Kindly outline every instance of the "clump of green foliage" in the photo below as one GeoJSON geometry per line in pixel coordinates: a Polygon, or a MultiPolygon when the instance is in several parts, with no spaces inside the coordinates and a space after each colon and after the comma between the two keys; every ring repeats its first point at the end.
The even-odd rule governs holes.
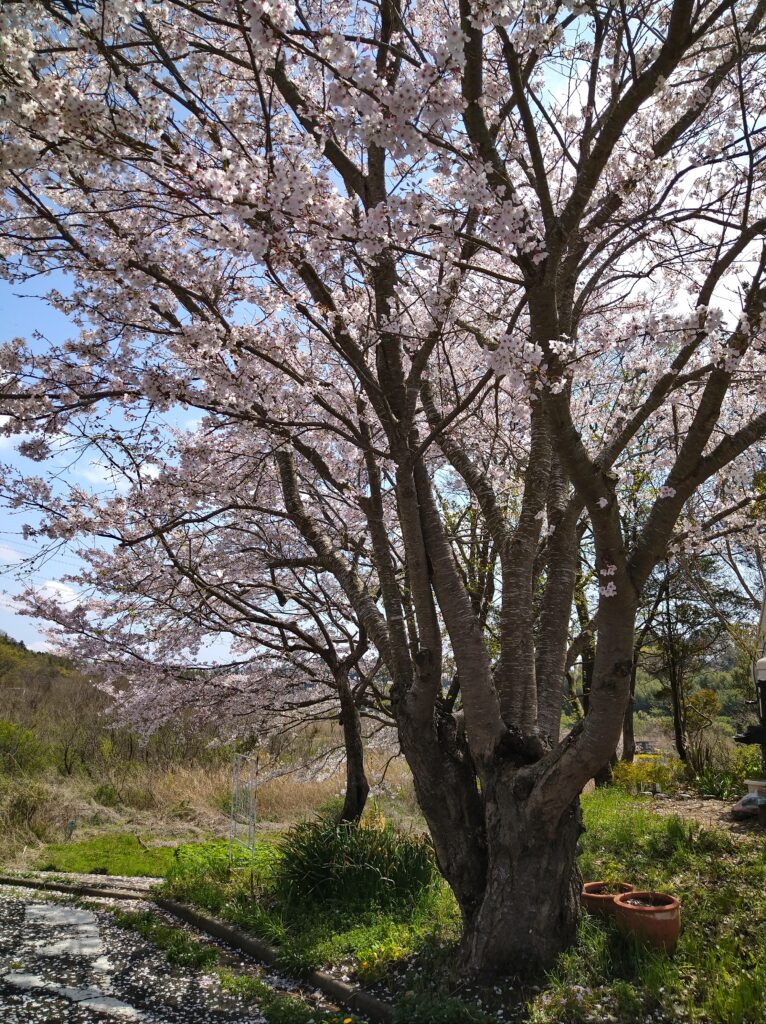
{"type": "Polygon", "coordinates": [[[13,776],[30,776],[39,774],[49,765],[49,753],[44,744],[40,742],[31,730],[11,721],[0,720],[0,772],[13,776]]]}
{"type": "MultiPolygon", "coordinates": [[[[412,880],[403,881],[409,898],[392,898],[389,884],[383,883],[382,907],[379,902],[380,888],[369,889],[364,871],[361,875],[365,886],[360,893],[338,891],[332,900],[323,900],[323,892],[311,889],[307,902],[298,901],[298,890],[287,888],[281,875],[286,855],[284,843],[260,839],[256,846],[252,876],[249,854],[243,849],[230,866],[227,844],[180,848],[165,888],[167,895],[196,905],[249,930],[279,948],[283,966],[300,975],[322,966],[355,960],[360,981],[369,983],[383,979],[392,964],[408,957],[414,949],[433,943],[453,942],[459,931],[459,914],[451,893],[432,868],[420,876],[425,884],[417,889],[412,880]]],[[[407,861],[403,858],[398,863],[399,871],[407,861]]],[[[351,848],[358,856],[360,846],[351,848]]]]}
{"type": "Polygon", "coordinates": [[[693,777],[694,788],[700,793],[717,797],[724,800],[735,799],[743,795],[746,789],[745,780],[749,778],[761,778],[762,770],[760,747],[748,746],[733,748],[722,746],[714,751],[700,770],[693,777]]]}
{"type": "Polygon", "coordinates": [[[326,816],[293,826],[279,843],[280,858],[275,874],[275,890],[283,903],[304,905],[342,903],[347,907],[363,908],[376,907],[383,909],[403,904],[419,897],[435,883],[437,872],[431,844],[426,837],[404,832],[387,823],[376,821],[360,825],[336,821],[335,817],[326,816]]]}
{"type": "Polygon", "coordinates": [[[613,784],[628,793],[638,793],[644,790],[652,790],[667,793],[677,790],[685,779],[684,765],[679,759],[657,754],[636,755],[632,762],[618,761],[613,770],[613,784]]]}

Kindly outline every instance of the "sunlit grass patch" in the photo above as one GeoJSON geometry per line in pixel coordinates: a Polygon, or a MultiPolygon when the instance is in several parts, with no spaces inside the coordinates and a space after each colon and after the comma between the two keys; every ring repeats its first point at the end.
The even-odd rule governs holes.
{"type": "Polygon", "coordinates": [[[135,835],[107,834],[75,842],[49,844],[41,852],[35,864],[36,869],[64,872],[87,873],[128,876],[164,876],[174,862],[174,848],[170,846],[144,846],[135,835]]]}

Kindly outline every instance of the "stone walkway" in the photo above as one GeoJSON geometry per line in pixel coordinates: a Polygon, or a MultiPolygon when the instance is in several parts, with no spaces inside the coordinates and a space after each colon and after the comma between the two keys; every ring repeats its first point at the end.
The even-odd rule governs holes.
{"type": "Polygon", "coordinates": [[[4,1024],[83,1024],[125,1021],[151,1024],[263,1024],[263,1016],[220,991],[214,980],[197,972],[171,967],[161,953],[132,931],[117,928],[106,910],[81,909],[69,898],[51,900],[30,889],[3,889],[0,893],[0,1021],[4,1024]]]}

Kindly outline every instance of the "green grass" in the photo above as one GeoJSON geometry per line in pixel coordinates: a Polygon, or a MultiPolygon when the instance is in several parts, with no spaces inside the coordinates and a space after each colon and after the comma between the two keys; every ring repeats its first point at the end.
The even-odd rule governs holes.
{"type": "MultiPolygon", "coordinates": [[[[214,865],[219,875],[228,873],[229,841],[217,839],[201,842],[175,845],[142,846],[135,835],[107,834],[80,841],[50,844],[44,848],[35,864],[37,870],[129,876],[165,877],[180,865],[194,865],[198,857],[210,868],[214,865]]],[[[248,863],[248,855],[242,848],[235,851],[235,860],[241,865],[248,863]]],[[[261,847],[267,852],[272,850],[272,842],[265,841],[261,847]]]]}
{"type": "Polygon", "coordinates": [[[37,869],[64,872],[89,873],[129,876],[165,876],[174,863],[174,846],[161,846],[144,849],[134,835],[112,834],[74,842],[49,844],[41,853],[35,865],[37,869]]]}
{"type": "Polygon", "coordinates": [[[654,814],[644,801],[632,800],[615,791],[599,791],[584,800],[586,831],[581,862],[585,879],[624,879],[642,887],[669,892],[679,897],[682,905],[682,932],[677,949],[671,957],[620,937],[613,923],[583,918],[578,944],[561,957],[545,992],[531,1002],[529,1020],[535,1024],[580,1024],[593,1019],[611,1019],[621,1024],[649,1018],[675,1024],[754,1024],[762,1021],[766,986],[766,866],[762,837],[734,837],[725,832],[707,830],[696,824],[654,814]]]}
{"type": "Polygon", "coordinates": [[[360,981],[371,982],[384,978],[388,966],[430,942],[452,942],[458,934],[458,912],[451,894],[444,884],[426,886],[420,897],[381,908],[368,902],[364,907],[353,895],[323,904],[319,910],[314,899],[309,907],[283,895],[280,868],[283,847],[263,840],[256,847],[254,879],[251,886],[249,864],[244,857],[232,872],[222,849],[211,845],[181,852],[168,876],[166,892],[174,898],[200,906],[280,947],[283,966],[302,975],[320,967],[353,960],[360,981]]]}
{"type": "Polygon", "coordinates": [[[116,924],[121,927],[131,929],[136,931],[163,951],[170,962],[179,966],[203,970],[208,969],[219,963],[219,952],[214,946],[194,939],[184,929],[162,923],[152,911],[133,911],[131,912],[115,912],[113,916],[116,924]]]}
{"type": "Polygon", "coordinates": [[[169,963],[185,968],[214,973],[223,990],[239,997],[246,1003],[258,1008],[268,1024],[356,1024],[362,1020],[350,1012],[321,1012],[300,997],[277,992],[259,978],[251,975],[235,974],[220,965],[221,956],[216,946],[196,940],[184,929],[163,923],[152,911],[135,912],[114,912],[114,922],[120,927],[136,931],[164,953],[169,963]]]}
{"type": "Polygon", "coordinates": [[[329,1012],[319,1011],[301,998],[276,992],[257,977],[242,975],[234,975],[228,972],[219,971],[219,979],[224,990],[239,996],[247,1003],[256,1005],[269,1024],[361,1024],[362,1018],[349,1011],[329,1012]]]}

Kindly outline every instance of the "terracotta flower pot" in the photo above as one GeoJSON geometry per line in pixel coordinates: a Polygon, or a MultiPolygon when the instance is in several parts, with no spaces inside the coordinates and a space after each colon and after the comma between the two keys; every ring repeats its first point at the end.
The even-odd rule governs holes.
{"type": "Polygon", "coordinates": [[[669,952],[674,949],[680,932],[681,921],[679,900],[667,894],[647,891],[634,891],[629,893],[624,893],[614,897],[614,910],[617,926],[625,934],[632,934],[649,944],[669,952]]]}
{"type": "Polygon", "coordinates": [[[630,893],[634,890],[634,886],[626,882],[608,883],[603,881],[585,882],[581,894],[582,904],[589,913],[601,915],[609,915],[614,913],[614,899],[616,894],[630,893]]]}

